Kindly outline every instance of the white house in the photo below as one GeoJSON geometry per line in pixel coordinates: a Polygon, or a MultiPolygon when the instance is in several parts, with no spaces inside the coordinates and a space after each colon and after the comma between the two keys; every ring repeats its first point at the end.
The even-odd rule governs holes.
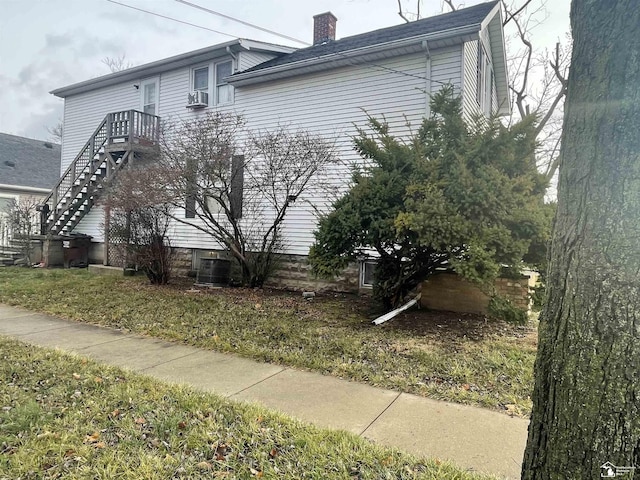
{"type": "MultiPolygon", "coordinates": [[[[335,140],[338,153],[346,165],[360,160],[352,145],[357,126],[364,126],[368,115],[385,118],[396,135],[409,135],[411,124],[415,130],[429,111],[430,94],[450,83],[462,98],[465,117],[509,113],[508,86],[500,2],[493,1],[457,11],[336,40],[336,18],[330,13],[314,16],[314,46],[300,49],[241,39],[201,49],[54,90],[53,94],[64,99],[64,133],[62,145],[62,179],[47,200],[50,211],[47,227],[51,233],[86,233],[98,243],[103,241],[104,212],[93,204],[92,190],[96,177],[117,167],[129,152],[106,153],[102,147],[112,141],[133,142],[135,136],[152,139],[157,127],[156,115],[162,119],[193,117],[208,109],[238,113],[244,117],[248,129],[268,130],[281,125],[291,125],[335,140]]],[[[293,256],[307,256],[316,222],[314,214],[299,201],[283,225],[288,253],[293,256]]],[[[172,230],[172,245],[192,254],[196,268],[199,255],[219,247],[195,228],[177,223],[172,230]]],[[[349,174],[345,172],[334,172],[337,179],[347,185],[349,174]]],[[[309,199],[322,208],[326,207],[326,198],[309,199]]]]}
{"type": "MultiPolygon", "coordinates": [[[[38,140],[2,133],[0,133],[0,250],[4,247],[9,247],[14,234],[23,232],[14,232],[12,224],[7,218],[12,205],[16,202],[28,211],[28,206],[35,205],[46,197],[57,181],[61,150],[60,145],[45,141],[38,140]]],[[[39,233],[39,216],[34,210],[34,222],[32,233],[39,233]]]]}

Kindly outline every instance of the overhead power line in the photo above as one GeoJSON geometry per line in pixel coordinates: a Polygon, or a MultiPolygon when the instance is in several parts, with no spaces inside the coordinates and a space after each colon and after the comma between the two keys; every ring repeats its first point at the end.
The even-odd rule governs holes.
{"type": "MultiPolygon", "coordinates": [[[[174,18],[119,2],[115,0],[105,0],[111,3],[169,20],[216,33],[233,38],[238,38],[238,35],[233,35],[213,29],[174,18]]],[[[432,81],[444,85],[448,83],[428,78],[424,76],[402,71],[374,63],[370,61],[360,62],[349,61],[349,65],[353,66],[362,65],[367,68],[386,71],[404,76],[411,77],[419,79],[432,81]]],[[[302,43],[307,43],[268,30],[261,27],[255,26],[243,21],[234,19],[223,14],[211,11],[211,13],[216,14],[230,19],[279,36],[302,43]]],[[[206,11],[209,10],[183,0],[174,0],[206,11]]],[[[346,55],[340,52],[334,52],[339,56],[352,60],[346,55]]]]}
{"type": "Polygon", "coordinates": [[[233,38],[239,38],[235,35],[233,35],[213,29],[181,20],[154,12],[143,9],[122,3],[118,2],[114,0],[105,0],[111,3],[142,12],[176,22],[187,25],[219,34],[233,38]]]}
{"type": "Polygon", "coordinates": [[[250,27],[285,39],[293,41],[309,46],[309,43],[265,28],[259,26],[227,15],[204,7],[190,2],[185,0],[174,0],[177,2],[206,12],[250,27]]]}

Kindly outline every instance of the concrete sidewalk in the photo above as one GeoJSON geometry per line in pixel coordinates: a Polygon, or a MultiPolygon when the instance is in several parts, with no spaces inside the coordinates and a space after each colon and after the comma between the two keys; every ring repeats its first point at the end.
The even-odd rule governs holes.
{"type": "Polygon", "coordinates": [[[109,364],[124,367],[167,381],[186,384],[236,400],[255,402],[319,426],[347,430],[384,445],[391,446],[421,456],[450,460],[459,466],[473,471],[492,474],[502,478],[519,478],[521,461],[526,441],[528,421],[488,410],[433,400],[276,365],[260,363],[233,355],[218,353],[62,319],[21,309],[0,305],[0,333],[36,345],[61,348],[109,364]]]}

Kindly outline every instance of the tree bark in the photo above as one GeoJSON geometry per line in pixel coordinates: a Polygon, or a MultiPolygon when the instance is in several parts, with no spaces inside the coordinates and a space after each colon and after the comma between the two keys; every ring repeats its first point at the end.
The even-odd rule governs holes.
{"type": "MultiPolygon", "coordinates": [[[[522,473],[522,479],[600,479],[601,464],[609,462],[617,466],[636,467],[635,477],[640,479],[640,9],[635,0],[573,0],[571,14],[574,44],[565,111],[558,193],[558,208],[550,255],[547,302],[541,318],[532,415],[522,473]]],[[[633,473],[622,478],[633,478],[633,473]]]]}

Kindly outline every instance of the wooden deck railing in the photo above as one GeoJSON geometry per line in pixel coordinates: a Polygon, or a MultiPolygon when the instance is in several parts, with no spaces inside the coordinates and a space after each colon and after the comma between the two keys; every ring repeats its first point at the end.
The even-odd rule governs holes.
{"type": "Polygon", "coordinates": [[[65,171],[56,185],[44,200],[42,206],[43,233],[48,233],[65,211],[59,212],[58,207],[62,201],[67,197],[82,175],[93,175],[103,162],[98,156],[107,147],[124,143],[143,143],[151,146],[158,142],[160,130],[160,117],[135,110],[127,110],[107,114],[100,124],[65,171]]]}

